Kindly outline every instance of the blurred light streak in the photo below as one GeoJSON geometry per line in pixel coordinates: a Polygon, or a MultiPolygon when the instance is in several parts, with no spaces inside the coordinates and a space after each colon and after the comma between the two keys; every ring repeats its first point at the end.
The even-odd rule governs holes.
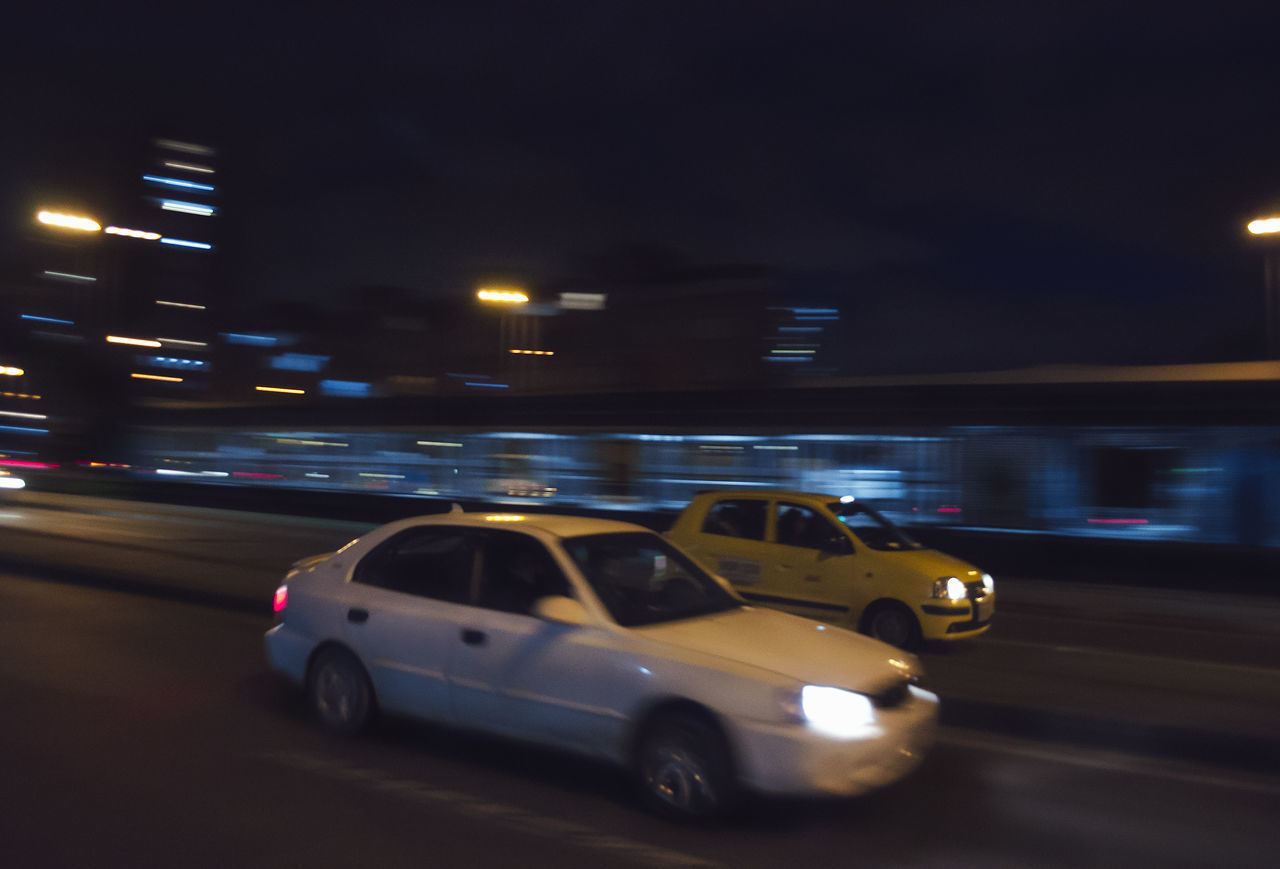
{"type": "Polygon", "coordinates": [[[97,278],[93,276],[88,276],[49,270],[45,270],[42,275],[57,279],[86,282],[96,282],[97,278]]]}
{"type": "Polygon", "coordinates": [[[147,240],[156,240],[161,239],[161,234],[154,232],[114,226],[108,226],[105,231],[107,234],[116,235],[147,240]]]}
{"type": "Polygon", "coordinates": [[[228,343],[244,344],[255,346],[273,346],[278,343],[278,338],[271,336],[254,335],[243,333],[221,333],[221,337],[228,343]]]}
{"type": "Polygon", "coordinates": [[[752,449],[759,450],[790,451],[796,451],[800,447],[792,445],[790,446],[784,445],[753,445],[752,449]]]}
{"type": "Polygon", "coordinates": [[[1248,231],[1252,234],[1256,235],[1280,233],[1280,217],[1257,218],[1247,225],[1248,231]]]}
{"type": "Polygon", "coordinates": [[[316,473],[312,472],[310,473],[306,473],[305,477],[309,478],[322,479],[330,479],[330,475],[326,474],[316,473]]]}
{"type": "Polygon", "coordinates": [[[89,232],[96,232],[101,230],[101,225],[93,219],[86,217],[42,210],[37,215],[37,220],[43,224],[60,228],[72,229],[89,232]]]}
{"type": "Polygon", "coordinates": [[[490,287],[477,290],[477,298],[481,301],[488,302],[522,304],[529,301],[528,295],[517,288],[502,287],[490,287]]]}
{"type": "Polygon", "coordinates": [[[559,307],[563,309],[576,310],[604,310],[606,299],[606,294],[567,292],[560,292],[559,307]]]}
{"type": "Polygon", "coordinates": [[[168,237],[162,237],[158,240],[163,244],[203,250],[210,250],[213,246],[208,243],[179,239],[168,237]]]}
{"type": "Polygon", "coordinates": [[[254,389],[258,391],[278,393],[295,394],[305,394],[305,390],[301,389],[279,387],[259,386],[255,386],[254,389]]]}
{"type": "Polygon", "coordinates": [[[284,479],[284,475],[276,474],[253,472],[232,472],[231,476],[240,478],[263,479],[284,479]]]}
{"type": "Polygon", "coordinates": [[[322,380],[319,385],[322,393],[328,395],[350,397],[366,397],[370,394],[371,384],[366,382],[331,380],[322,380]]]}
{"type": "Polygon", "coordinates": [[[208,347],[207,342],[180,339],[166,338],[156,338],[163,345],[168,345],[172,344],[177,345],[197,347],[208,347]]]}
{"type": "Polygon", "coordinates": [[[1149,524],[1149,520],[1145,519],[1116,519],[1094,518],[1088,518],[1086,521],[1091,524],[1149,524]]]}
{"type": "Polygon", "coordinates": [[[178,200],[160,200],[162,210],[170,211],[201,216],[213,216],[217,210],[212,206],[178,200]]]}
{"type": "Polygon", "coordinates": [[[762,357],[763,361],[786,363],[802,363],[814,361],[812,357],[802,356],[781,356],[769,355],[771,356],[762,357]]]}
{"type": "Polygon", "coordinates": [[[417,445],[428,446],[434,446],[459,448],[464,445],[462,443],[431,441],[417,441],[417,445]]]}
{"type": "Polygon", "coordinates": [[[153,141],[161,147],[186,153],[197,154],[203,156],[211,156],[215,154],[214,148],[197,144],[164,138],[158,138],[153,141]]]}
{"type": "Polygon", "coordinates": [[[130,378],[139,379],[152,380],[170,382],[182,382],[185,380],[180,377],[148,374],[135,372],[130,374],[130,378]]]}
{"type": "Polygon", "coordinates": [[[463,384],[469,386],[495,388],[509,388],[508,384],[488,382],[482,382],[468,381],[463,384]]]}
{"type": "Polygon", "coordinates": [[[170,168],[206,174],[213,174],[215,170],[213,168],[201,165],[174,161],[164,161],[163,165],[170,168]]]}
{"type": "Polygon", "coordinates": [[[156,300],[155,304],[163,306],[175,307],[187,309],[206,310],[206,306],[202,305],[162,300],[156,300]]]}
{"type": "Polygon", "coordinates": [[[514,354],[527,355],[550,356],[555,355],[554,351],[544,350],[516,349],[510,349],[509,353],[514,354]]]}
{"type": "Polygon", "coordinates": [[[0,488],[9,489],[20,489],[25,487],[25,481],[19,478],[8,476],[0,476],[0,488]]]}
{"type": "Polygon", "coordinates": [[[143,175],[143,180],[156,183],[188,189],[212,192],[215,188],[213,186],[204,184],[161,176],[147,175],[143,175]]]}
{"type": "Polygon", "coordinates": [[[207,363],[201,360],[193,360],[176,357],[156,356],[146,357],[145,361],[149,364],[161,367],[176,368],[203,368],[207,363]]]}
{"type": "Polygon", "coordinates": [[[24,434],[49,434],[49,430],[37,428],[5,425],[0,425],[0,431],[7,431],[24,434]]]}
{"type": "Polygon", "coordinates": [[[12,460],[0,460],[0,466],[9,467],[16,467],[34,469],[57,469],[61,465],[54,463],[48,463],[36,461],[12,460]]]}
{"type": "Polygon", "coordinates": [[[962,512],[962,509],[957,507],[939,507],[936,512],[943,513],[958,513],[962,512]]]}
{"type": "Polygon", "coordinates": [[[43,396],[34,394],[18,393],[5,391],[0,393],[0,396],[14,398],[24,399],[41,400],[43,396]]]}
{"type": "Polygon", "coordinates": [[[341,442],[330,442],[292,438],[276,438],[275,442],[281,444],[317,446],[349,447],[349,443],[341,442]]]}
{"type": "Polygon", "coordinates": [[[20,376],[25,373],[24,369],[11,366],[0,366],[0,375],[20,376]]]}
{"type": "Polygon", "coordinates": [[[357,475],[364,478],[385,479],[393,479],[402,480],[406,478],[404,475],[376,473],[368,472],[361,472],[357,475]]]}
{"type": "Polygon", "coordinates": [[[50,323],[66,325],[75,325],[74,321],[66,320],[55,318],[24,314],[20,315],[21,319],[30,321],[50,323]]]}
{"type": "Polygon", "coordinates": [[[0,411],[0,416],[5,416],[28,419],[45,420],[49,417],[44,414],[38,414],[8,411],[0,411]]]}
{"type": "Polygon", "coordinates": [[[137,346],[153,347],[157,348],[163,345],[157,340],[132,338],[123,336],[107,335],[106,342],[137,346]]]}

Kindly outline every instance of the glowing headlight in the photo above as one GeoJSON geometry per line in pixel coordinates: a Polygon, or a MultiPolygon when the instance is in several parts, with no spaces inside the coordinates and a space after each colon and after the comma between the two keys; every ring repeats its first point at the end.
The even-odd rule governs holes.
{"type": "Polygon", "coordinates": [[[802,688],[800,707],[805,721],[815,729],[834,736],[852,736],[875,722],[875,712],[871,700],[864,695],[833,687],[809,685],[802,688]]]}
{"type": "Polygon", "coordinates": [[[966,589],[964,584],[958,577],[941,577],[935,581],[932,593],[932,597],[956,601],[966,599],[966,589]]]}
{"type": "Polygon", "coordinates": [[[994,590],[994,582],[993,578],[990,574],[984,573],[982,576],[982,582],[984,590],[987,594],[991,594],[994,590]]]}

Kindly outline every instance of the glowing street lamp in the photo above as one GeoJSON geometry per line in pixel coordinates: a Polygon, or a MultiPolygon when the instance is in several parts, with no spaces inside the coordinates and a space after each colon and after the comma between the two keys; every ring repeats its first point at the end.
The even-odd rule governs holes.
{"type": "Polygon", "coordinates": [[[502,304],[524,304],[529,302],[529,296],[523,291],[513,287],[482,287],[477,292],[477,298],[482,302],[502,304]]]}
{"type": "Polygon", "coordinates": [[[1269,358],[1275,358],[1280,352],[1280,279],[1277,274],[1278,264],[1275,237],[1280,235],[1280,216],[1265,216],[1250,221],[1246,227],[1249,233],[1256,237],[1263,237],[1272,242],[1264,252],[1264,314],[1266,333],[1266,348],[1269,358]]]}
{"type": "Polygon", "coordinates": [[[87,232],[97,232],[102,229],[101,225],[91,218],[80,215],[72,215],[42,209],[37,215],[37,220],[42,224],[57,228],[70,229],[87,232]]]}

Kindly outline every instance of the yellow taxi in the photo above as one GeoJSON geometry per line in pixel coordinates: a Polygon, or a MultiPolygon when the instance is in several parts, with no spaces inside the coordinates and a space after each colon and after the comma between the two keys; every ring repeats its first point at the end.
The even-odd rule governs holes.
{"type": "Polygon", "coordinates": [[[848,627],[899,647],[914,648],[924,641],[955,641],[987,632],[996,605],[993,577],[963,561],[921,545],[870,506],[849,496],[770,490],[765,491],[717,491],[701,493],[682,511],[665,535],[729,582],[749,601],[848,627]]]}

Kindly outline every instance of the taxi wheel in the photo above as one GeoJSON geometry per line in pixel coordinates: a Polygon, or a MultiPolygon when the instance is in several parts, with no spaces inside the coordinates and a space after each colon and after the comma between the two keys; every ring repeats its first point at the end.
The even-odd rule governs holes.
{"type": "Polygon", "coordinates": [[[307,695],[312,711],[327,729],[343,735],[354,735],[364,729],[372,718],[374,707],[372,687],[362,665],[350,653],[338,648],[331,648],[322,651],[312,664],[309,675],[307,695]]]}
{"type": "Polygon", "coordinates": [[[882,603],[872,608],[863,619],[863,632],[876,639],[894,646],[909,650],[917,648],[921,641],[921,632],[919,624],[913,613],[903,605],[895,603],[882,603]]]}
{"type": "Polygon", "coordinates": [[[669,818],[687,821],[702,820],[723,814],[736,803],[738,791],[726,742],[718,728],[703,715],[687,710],[663,712],[647,726],[638,742],[637,773],[645,801],[658,813],[669,818]]]}

